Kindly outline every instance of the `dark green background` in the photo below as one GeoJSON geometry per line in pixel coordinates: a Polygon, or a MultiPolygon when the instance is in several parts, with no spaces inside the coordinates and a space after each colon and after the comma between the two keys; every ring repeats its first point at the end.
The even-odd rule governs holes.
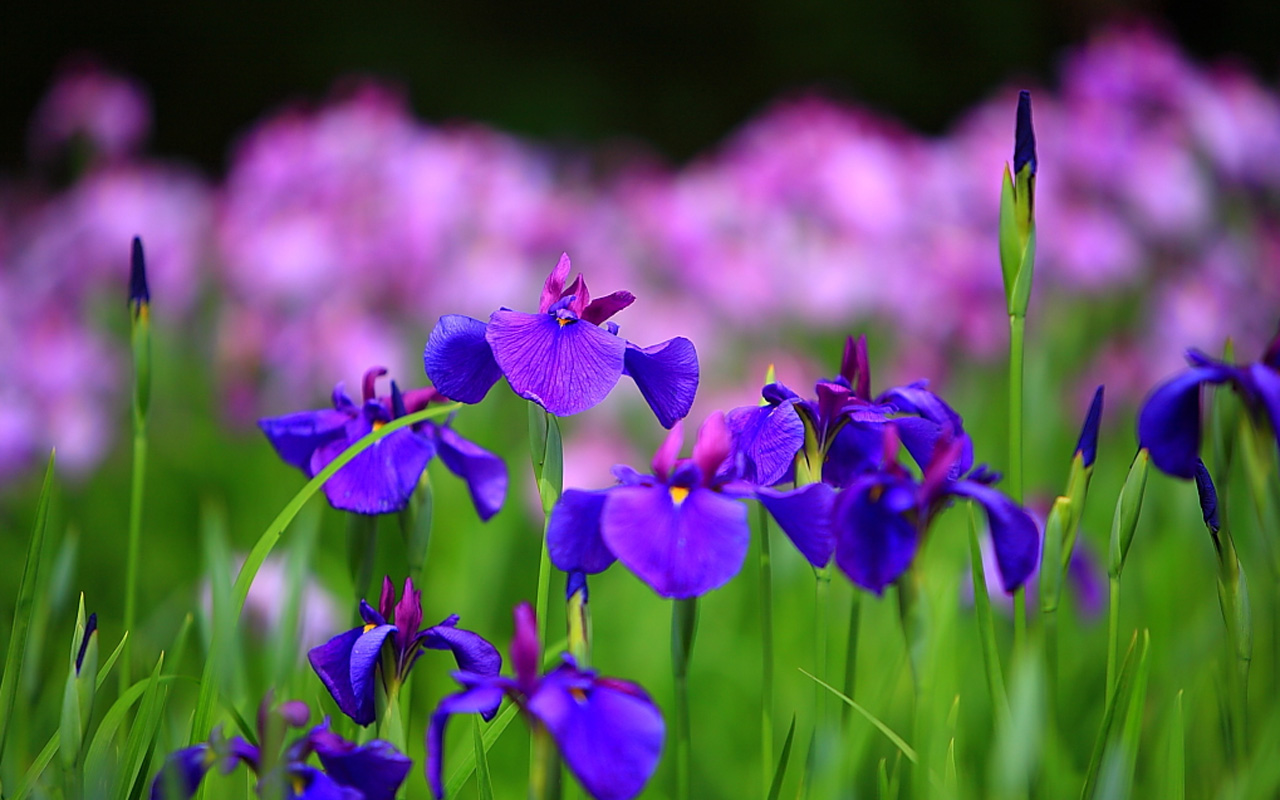
{"type": "Polygon", "coordinates": [[[357,3],[255,3],[9,4],[0,14],[0,168],[13,171],[23,164],[27,119],[57,66],[72,53],[91,53],[148,85],[157,111],[152,151],[190,158],[217,172],[236,134],[261,115],[291,99],[323,97],[339,77],[359,72],[387,77],[406,88],[416,111],[428,119],[472,118],[515,132],[571,144],[620,138],[644,141],[666,157],[679,161],[709,147],[780,94],[813,88],[868,104],[924,131],[938,131],[1002,80],[1052,83],[1063,48],[1107,21],[1139,16],[1159,21],[1200,58],[1236,54],[1269,79],[1276,73],[1275,31],[1280,30],[1280,2],[1214,3],[1209,11],[1191,0],[1158,2],[979,0],[875,0],[579,2],[557,0],[528,4],[457,0],[450,2],[357,3]]]}

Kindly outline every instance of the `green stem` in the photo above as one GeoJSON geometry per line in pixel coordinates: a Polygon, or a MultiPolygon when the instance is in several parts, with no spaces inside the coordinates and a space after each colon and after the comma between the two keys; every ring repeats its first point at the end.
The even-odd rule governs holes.
{"type": "Polygon", "coordinates": [[[551,564],[546,543],[546,535],[551,513],[563,490],[563,446],[557,418],[537,405],[529,403],[529,430],[532,466],[537,483],[544,519],[542,542],[537,585],[537,603],[535,610],[539,628],[540,639],[545,647],[547,640],[546,620],[550,591],[551,564]]]}
{"type": "Polygon", "coordinates": [[[348,513],[348,562],[357,604],[360,599],[369,599],[369,592],[372,584],[376,557],[376,536],[378,516],[372,515],[348,513]]]}
{"type": "Polygon", "coordinates": [[[559,761],[554,742],[548,731],[539,724],[534,726],[531,740],[531,752],[529,794],[530,800],[557,800],[561,794],[559,761]]]}
{"type": "Polygon", "coordinates": [[[766,797],[772,785],[774,762],[773,731],[774,647],[772,573],[769,516],[763,505],[758,503],[760,538],[759,570],[762,656],[761,717],[762,772],[764,792],[766,797]]]}
{"type": "Polygon", "coordinates": [[[1118,653],[1120,644],[1119,639],[1120,575],[1109,575],[1108,643],[1106,680],[1106,689],[1108,693],[1114,691],[1117,679],[1118,653]]]}
{"type": "MultiPolygon", "coordinates": [[[[133,456],[127,552],[124,627],[126,631],[133,631],[136,617],[136,602],[141,520],[144,491],[147,448],[147,434],[145,424],[135,416],[135,427],[133,441],[133,456]]],[[[131,643],[133,636],[125,641],[125,648],[122,654],[119,675],[119,687],[122,694],[131,684],[131,643]]]]}
{"type": "Polygon", "coordinates": [[[417,586],[421,587],[429,550],[433,522],[434,506],[433,493],[428,471],[423,471],[418,487],[413,494],[407,507],[398,514],[398,520],[406,552],[409,575],[417,586]]]}
{"type": "MultiPolygon", "coordinates": [[[[830,619],[830,590],[831,582],[830,567],[815,568],[815,613],[816,627],[814,640],[815,652],[814,674],[829,683],[828,662],[830,619]]],[[[815,710],[816,730],[820,732],[826,732],[830,706],[830,694],[818,684],[816,688],[816,706],[815,710]]]]}
{"type": "MultiPolygon", "coordinates": [[[[1018,314],[1010,314],[1009,375],[1009,468],[1005,486],[1009,496],[1020,505],[1023,499],[1023,398],[1025,316],[1018,314]]],[[[1020,588],[1014,593],[1014,652],[1022,652],[1026,644],[1026,607],[1024,590],[1020,588]]]]}
{"type": "Polygon", "coordinates": [[[672,619],[672,663],[676,721],[676,779],[675,796],[677,800],[689,800],[691,796],[691,730],[687,680],[690,657],[696,632],[698,613],[698,599],[694,598],[674,600],[672,619]]]}
{"type": "Polygon", "coordinates": [[[984,665],[989,691],[999,722],[1004,723],[1009,719],[1009,708],[997,643],[989,596],[978,536],[979,520],[971,504],[969,511],[970,518],[969,535],[972,582],[974,586],[974,597],[975,615],[979,630],[984,665]]]}
{"type": "MultiPolygon", "coordinates": [[[[855,699],[858,642],[859,638],[860,620],[861,591],[855,587],[852,594],[850,605],[843,688],[846,696],[855,699]]],[[[852,705],[842,704],[842,727],[847,726],[852,712],[852,705]]]]}
{"type": "Polygon", "coordinates": [[[1045,663],[1046,667],[1046,720],[1045,729],[1048,733],[1048,743],[1056,745],[1059,668],[1058,657],[1058,621],[1056,608],[1043,611],[1040,618],[1043,634],[1045,663]]]}

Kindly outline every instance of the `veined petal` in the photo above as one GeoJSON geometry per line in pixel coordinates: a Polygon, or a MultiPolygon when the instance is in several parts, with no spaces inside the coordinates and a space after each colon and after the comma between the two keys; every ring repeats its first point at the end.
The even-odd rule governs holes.
{"type": "Polygon", "coordinates": [[[610,491],[601,516],[601,526],[604,542],[623,563],[662,596],[676,598],[695,597],[722,586],[740,570],[748,548],[749,534],[746,505],[721,496],[709,489],[694,486],[678,504],[672,496],[676,489],[657,485],[619,487],[610,491]]]}
{"type": "Polygon", "coordinates": [[[661,713],[639,686],[619,681],[598,679],[565,664],[546,676],[535,694],[529,698],[527,708],[549,731],[566,763],[588,794],[600,800],[628,800],[638,795],[654,772],[661,755],[665,731],[661,713]]]}
{"type": "Polygon", "coordinates": [[[499,511],[504,503],[508,484],[508,475],[505,463],[502,459],[463,437],[447,425],[435,426],[438,452],[442,461],[449,470],[466,482],[474,505],[481,519],[487,521],[499,511]]]}
{"type": "Polygon", "coordinates": [[[949,488],[950,493],[974,499],[982,505],[987,514],[993,546],[1005,591],[1011,593],[1021,586],[1035,569],[1039,561],[1040,534],[1033,518],[1024,509],[1002,493],[988,486],[970,481],[965,480],[952,483],[949,488]]]}
{"type": "Polygon", "coordinates": [[[1139,414],[1138,425],[1139,446],[1149,450],[1152,461],[1160,469],[1168,474],[1186,479],[1193,478],[1201,440],[1200,383],[1220,383],[1230,378],[1231,368],[1223,366],[1208,366],[1189,369],[1156,388],[1145,402],[1139,414]]]}
{"type": "Polygon", "coordinates": [[[606,499],[610,490],[588,491],[570,489],[564,492],[553,509],[548,523],[547,534],[547,545],[551,561],[558,568],[566,572],[579,571],[594,574],[606,569],[615,561],[615,556],[605,543],[601,533],[601,517],[606,499]]]}
{"type": "Polygon", "coordinates": [[[343,436],[344,427],[351,419],[351,414],[329,409],[312,411],[304,411],[278,417],[258,419],[258,425],[281,458],[287,463],[303,471],[310,478],[315,474],[310,471],[311,456],[317,449],[343,436]]]}
{"type": "Polygon", "coordinates": [[[757,491],[756,496],[792,542],[812,565],[818,568],[826,567],[836,546],[831,527],[831,513],[836,493],[827,484],[814,483],[789,491],[780,491],[764,488],[757,491]]]}
{"type": "Polygon", "coordinates": [[[779,405],[749,406],[732,409],[725,416],[726,424],[733,435],[736,458],[743,479],[759,486],[771,486],[783,480],[793,463],[795,456],[803,446],[804,425],[794,408],[794,401],[786,401],[779,405]]]}
{"type": "Polygon", "coordinates": [[[412,766],[412,761],[388,742],[377,739],[359,747],[334,734],[313,737],[313,746],[326,774],[338,784],[357,790],[365,800],[393,800],[412,766]]]}
{"type": "Polygon", "coordinates": [[[499,678],[486,681],[475,681],[465,691],[443,698],[432,715],[426,737],[426,757],[425,770],[431,790],[436,798],[442,798],[444,793],[442,778],[443,745],[445,728],[450,716],[459,713],[480,713],[487,709],[495,708],[500,704],[509,681],[499,678]]]}
{"type": "Polygon", "coordinates": [[[479,403],[502,374],[486,339],[487,324],[479,320],[461,315],[444,315],[439,320],[430,335],[424,351],[424,368],[428,377],[439,392],[450,399],[465,403],[479,403]]]}
{"type": "Polygon", "coordinates": [[[351,656],[353,647],[364,631],[360,628],[355,628],[335,636],[326,643],[313,648],[308,653],[308,660],[342,712],[354,719],[359,710],[359,702],[353,691],[351,683],[351,656]]]}
{"type": "Polygon", "coordinates": [[[664,428],[668,428],[687,415],[692,405],[698,388],[699,372],[696,350],[688,339],[677,337],[644,349],[628,343],[625,350],[625,373],[634,380],[642,395],[664,428]]]}
{"type": "MultiPolygon", "coordinates": [[[[451,651],[459,668],[464,671],[485,676],[496,676],[501,671],[502,658],[495,646],[477,633],[456,627],[457,616],[453,616],[438,625],[427,629],[422,634],[422,643],[430,649],[451,651]]],[[[481,712],[487,721],[497,710],[497,703],[490,708],[481,712]]]]}
{"type": "Polygon", "coordinates": [[[538,404],[556,416],[568,416],[593,407],[604,399],[622,374],[626,344],[624,340],[594,325],[577,320],[561,324],[561,320],[550,315],[501,310],[493,313],[485,335],[498,365],[517,394],[538,404]]]}
{"type": "Polygon", "coordinates": [[[878,480],[862,480],[842,492],[835,504],[833,523],[836,542],[835,559],[838,566],[855,583],[879,595],[909,567],[918,547],[918,532],[916,527],[897,507],[895,500],[900,493],[893,486],[878,480]]]}
{"type": "MultiPolygon", "coordinates": [[[[435,453],[435,447],[430,439],[406,429],[394,432],[371,445],[336,472],[323,486],[328,501],[336,508],[363,514],[391,513],[403,509],[417,486],[423,470],[435,453]]],[[[313,454],[310,467],[315,475],[356,440],[343,438],[325,445],[313,454]]]]}

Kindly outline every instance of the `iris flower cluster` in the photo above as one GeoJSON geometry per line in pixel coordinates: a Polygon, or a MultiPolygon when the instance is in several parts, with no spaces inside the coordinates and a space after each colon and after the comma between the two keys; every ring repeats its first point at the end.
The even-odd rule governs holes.
{"type": "MultiPolygon", "coordinates": [[[[459,435],[448,425],[426,420],[382,438],[337,471],[324,485],[325,496],[335,508],[365,515],[392,513],[405,509],[429,461],[438,454],[447,468],[466,482],[477,512],[484,521],[496,514],[504,502],[508,480],[505,463],[498,457],[459,435]]],[[[352,444],[383,425],[445,398],[429,386],[402,394],[393,380],[390,396],[376,396],[375,381],[388,372],[380,366],[366,371],[362,384],[362,404],[356,405],[339,382],[332,394],[333,408],[299,412],[260,420],[258,424],[282,459],[312,478],[352,444]]]]}

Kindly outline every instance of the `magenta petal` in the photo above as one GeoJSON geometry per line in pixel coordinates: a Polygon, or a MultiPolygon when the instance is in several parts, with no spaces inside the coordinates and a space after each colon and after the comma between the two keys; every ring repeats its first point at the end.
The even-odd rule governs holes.
{"type": "Polygon", "coordinates": [[[601,533],[600,519],[609,490],[587,491],[570,489],[564,492],[552,510],[547,529],[547,545],[551,562],[564,572],[580,571],[592,574],[602,572],[614,562],[615,557],[604,542],[601,533]]]}
{"type": "MultiPolygon", "coordinates": [[[[370,446],[337,471],[323,486],[326,496],[335,508],[362,514],[392,513],[403,509],[417,486],[422,473],[436,451],[431,440],[409,430],[400,430],[390,434],[370,446]]],[[[318,449],[310,460],[313,474],[318,473],[356,440],[341,439],[318,449]]]]}
{"type": "Polygon", "coordinates": [[[827,484],[815,483],[790,491],[778,491],[762,488],[757,491],[757,497],[787,536],[813,566],[819,568],[826,567],[836,546],[830,523],[831,512],[836,493],[827,484]]]}
{"type": "Polygon", "coordinates": [[[570,666],[562,666],[545,677],[537,691],[528,701],[528,709],[550,732],[565,762],[589,795],[600,800],[628,800],[639,794],[655,770],[661,755],[665,731],[661,713],[640,687],[620,681],[597,679],[570,666]]]}
{"type": "Polygon", "coordinates": [[[711,413],[699,428],[693,448],[691,461],[700,469],[704,481],[709,481],[719,470],[732,451],[732,436],[726,424],[723,412],[717,410],[711,413]]]}
{"type": "Polygon", "coordinates": [[[343,435],[344,426],[352,419],[351,414],[333,410],[326,409],[299,412],[278,417],[260,419],[257,423],[283,461],[305,472],[311,478],[314,473],[310,472],[310,462],[312,455],[317,449],[343,435]]]}
{"type": "Polygon", "coordinates": [[[626,486],[611,489],[601,517],[602,534],[606,545],[626,566],[662,596],[676,598],[695,597],[722,586],[739,571],[745,558],[749,540],[746,506],[705,488],[694,487],[678,505],[667,486],[626,486]]]}
{"type": "Polygon", "coordinates": [[[836,543],[835,559],[838,566],[854,583],[878,594],[901,576],[913,560],[918,544],[917,529],[898,508],[903,490],[874,480],[863,480],[854,484],[840,494],[833,513],[833,524],[836,543]]]}
{"type": "Polygon", "coordinates": [[[666,428],[671,428],[677,420],[687,416],[696,396],[699,380],[699,369],[696,351],[692,343],[682,336],[645,348],[627,344],[625,355],[625,373],[631,377],[659,421],[666,428]]]}
{"type": "Polygon", "coordinates": [[[499,511],[504,503],[508,484],[508,475],[505,463],[502,459],[463,437],[446,425],[436,426],[436,442],[441,460],[449,470],[466,482],[473,503],[481,519],[487,521],[499,511]]]}
{"type": "Polygon", "coordinates": [[[500,310],[492,314],[486,335],[494,356],[514,391],[519,395],[538,404],[555,416],[569,416],[593,407],[604,399],[622,374],[626,343],[618,337],[594,325],[580,321],[570,321],[563,326],[555,316],[500,310]]]}
{"type": "Polygon", "coordinates": [[[593,300],[583,309],[581,316],[583,320],[592,324],[600,325],[619,312],[633,303],[636,298],[632,293],[625,291],[618,291],[593,300]]]}
{"type": "Polygon", "coordinates": [[[556,265],[546,279],[541,295],[539,309],[544,314],[561,298],[571,267],[570,257],[566,253],[562,253],[556,265]]]}
{"type": "Polygon", "coordinates": [[[430,335],[424,350],[424,368],[435,389],[451,400],[466,403],[479,403],[502,375],[485,335],[487,326],[479,320],[461,315],[444,315],[439,320],[430,335]]]}

